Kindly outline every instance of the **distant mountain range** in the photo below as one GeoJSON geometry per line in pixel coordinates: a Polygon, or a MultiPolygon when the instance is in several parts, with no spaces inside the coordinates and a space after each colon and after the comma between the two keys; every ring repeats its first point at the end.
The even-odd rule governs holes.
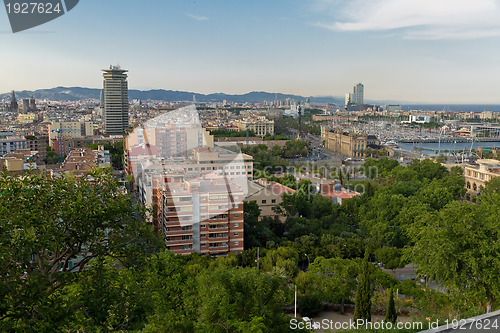
{"type": "MultiPolygon", "coordinates": [[[[203,94],[190,92],[166,90],[161,89],[159,90],[150,90],[146,91],[138,90],[129,90],[129,99],[168,101],[192,101],[194,96],[197,102],[221,102],[225,100],[228,102],[243,103],[247,102],[252,103],[260,103],[266,101],[273,102],[277,96],[278,101],[287,99],[299,101],[305,101],[308,97],[311,103],[318,104],[329,104],[343,105],[344,101],[341,97],[328,96],[306,97],[302,96],[277,93],[259,92],[252,92],[240,95],[233,95],[221,93],[209,94],[203,94]]],[[[55,87],[57,88],[34,90],[36,91],[16,91],[16,98],[19,100],[33,96],[37,99],[44,99],[56,101],[75,101],[87,99],[100,99],[101,89],[86,88],[78,87],[55,87]]],[[[11,92],[0,94],[0,99],[10,100],[11,92]]]]}

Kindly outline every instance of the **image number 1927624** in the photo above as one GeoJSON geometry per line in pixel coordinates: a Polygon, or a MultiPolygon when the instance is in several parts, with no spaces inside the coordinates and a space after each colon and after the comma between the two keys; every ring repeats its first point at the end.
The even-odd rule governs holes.
{"type": "Polygon", "coordinates": [[[63,15],[73,9],[78,4],[79,0],[46,0],[42,1],[24,0],[4,0],[5,7],[13,33],[23,31],[35,27],[53,20],[63,15]]]}

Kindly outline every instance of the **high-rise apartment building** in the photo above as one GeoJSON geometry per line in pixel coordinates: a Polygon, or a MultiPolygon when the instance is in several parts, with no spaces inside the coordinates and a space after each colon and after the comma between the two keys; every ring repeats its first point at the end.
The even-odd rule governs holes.
{"type": "Polygon", "coordinates": [[[364,88],[363,84],[359,83],[355,86],[354,87],[353,94],[353,98],[352,103],[360,106],[364,104],[364,88]]]}
{"type": "Polygon", "coordinates": [[[171,179],[162,187],[158,187],[155,205],[158,218],[159,231],[164,234],[167,248],[178,254],[187,254],[195,252],[212,256],[225,255],[229,253],[239,253],[243,251],[244,232],[243,213],[243,205],[242,200],[245,194],[238,186],[221,177],[214,175],[206,175],[206,177],[195,179],[183,179],[179,181],[171,179]]]}
{"type": "Polygon", "coordinates": [[[110,66],[110,69],[103,69],[104,74],[103,91],[103,106],[104,130],[105,134],[124,134],[129,125],[129,120],[128,111],[129,107],[128,100],[128,87],[126,70],[120,68],[120,66],[110,66]]]}
{"type": "Polygon", "coordinates": [[[167,112],[146,122],[132,131],[125,139],[125,168],[129,174],[133,176],[140,200],[148,207],[153,209],[151,220],[156,230],[164,235],[167,247],[176,254],[187,254],[195,252],[215,256],[243,252],[243,201],[247,193],[248,181],[253,178],[253,158],[249,155],[214,146],[210,135],[202,128],[198,112],[193,104],[174,111],[167,112]]]}
{"type": "Polygon", "coordinates": [[[353,87],[353,93],[349,93],[345,94],[345,107],[350,110],[354,109],[359,110],[361,109],[364,103],[364,88],[363,84],[359,83],[353,87]]]}

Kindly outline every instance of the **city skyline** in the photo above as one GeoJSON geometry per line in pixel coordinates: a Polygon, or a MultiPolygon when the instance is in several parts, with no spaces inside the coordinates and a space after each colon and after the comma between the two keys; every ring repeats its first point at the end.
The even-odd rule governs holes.
{"type": "Polygon", "coordinates": [[[443,0],[439,2],[407,0],[403,1],[386,0],[366,1],[315,0],[308,3],[280,0],[269,3],[257,1],[234,4],[228,0],[183,2],[175,1],[151,1],[147,3],[111,0],[104,2],[88,0],[57,20],[25,32],[11,34],[6,12],[0,10],[0,36],[4,50],[0,69],[5,79],[0,84],[0,92],[41,89],[62,86],[79,86],[99,88],[101,84],[100,68],[119,63],[130,71],[129,89],[161,89],[213,93],[241,94],[253,91],[277,92],[307,96],[342,96],[351,90],[353,84],[361,82],[367,87],[365,95],[366,100],[398,100],[419,103],[451,103],[500,104],[495,76],[497,46],[495,42],[500,38],[500,17],[499,0],[483,0],[474,2],[443,0]]]}

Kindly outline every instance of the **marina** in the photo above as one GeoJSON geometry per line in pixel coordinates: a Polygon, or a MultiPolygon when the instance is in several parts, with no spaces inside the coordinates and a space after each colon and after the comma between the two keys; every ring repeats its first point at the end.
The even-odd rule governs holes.
{"type": "Polygon", "coordinates": [[[484,148],[495,148],[500,147],[500,142],[471,142],[443,142],[439,143],[435,142],[429,143],[430,142],[422,143],[406,143],[402,142],[398,143],[398,147],[405,150],[410,151],[416,151],[426,155],[430,155],[449,154],[453,152],[467,152],[476,151],[479,147],[484,148]]]}

